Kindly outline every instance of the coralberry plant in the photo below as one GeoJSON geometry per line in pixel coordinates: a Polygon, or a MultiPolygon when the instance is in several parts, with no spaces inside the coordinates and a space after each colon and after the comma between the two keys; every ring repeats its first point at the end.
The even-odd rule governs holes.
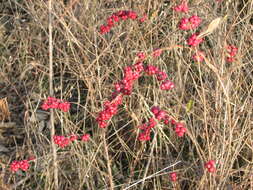
{"type": "MultiPolygon", "coordinates": [[[[123,104],[123,97],[131,95],[134,89],[134,85],[136,80],[137,80],[142,76],[149,77],[154,76],[160,84],[160,90],[171,90],[175,88],[175,83],[168,79],[167,71],[162,71],[157,66],[149,64],[145,64],[145,60],[149,57],[154,58],[160,57],[163,52],[163,48],[159,48],[150,53],[150,57],[146,52],[140,52],[136,54],[138,58],[136,63],[132,65],[125,67],[122,80],[119,81],[114,84],[114,91],[111,96],[110,100],[106,101],[103,106],[104,107],[102,111],[98,113],[96,120],[100,128],[104,128],[108,126],[108,123],[113,116],[117,114],[119,106],[123,104]]],[[[157,106],[152,106],[151,111],[154,115],[147,120],[149,121],[138,126],[139,131],[138,141],[149,141],[151,138],[151,134],[158,122],[160,122],[166,125],[172,126],[175,132],[178,137],[183,137],[187,131],[184,123],[176,120],[171,117],[166,111],[161,109],[157,106]]],[[[115,13],[107,19],[107,24],[100,26],[100,33],[105,34],[109,32],[115,25],[121,21],[124,21],[128,19],[136,20],[138,18],[137,14],[133,11],[120,11],[115,13]]],[[[203,41],[204,43],[204,38],[200,37],[198,33],[192,33],[187,40],[187,44],[193,49],[195,53],[191,58],[195,61],[199,62],[204,61],[205,53],[197,48],[203,41]]],[[[189,17],[183,17],[179,23],[178,28],[185,31],[197,29],[202,22],[202,19],[196,15],[193,15],[189,17]]],[[[188,5],[186,1],[182,1],[182,4],[177,5],[173,8],[175,12],[182,13],[188,13],[189,9],[188,5]]],[[[229,45],[228,50],[230,61],[236,53],[236,49],[229,45]]],[[[213,162],[209,162],[206,166],[211,173],[215,170],[213,165],[209,165],[213,162]]],[[[170,174],[171,181],[177,181],[177,174],[174,172],[170,174]]]]}

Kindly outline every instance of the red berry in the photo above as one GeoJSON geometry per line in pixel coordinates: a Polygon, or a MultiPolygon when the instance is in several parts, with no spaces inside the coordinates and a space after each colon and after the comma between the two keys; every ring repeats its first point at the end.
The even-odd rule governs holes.
{"type": "Polygon", "coordinates": [[[89,141],[90,137],[90,134],[84,134],[81,138],[81,140],[85,142],[88,141],[89,141]]]}
{"type": "Polygon", "coordinates": [[[176,12],[182,12],[187,13],[189,10],[187,3],[188,2],[183,1],[180,5],[175,6],[174,9],[176,12]]]}
{"type": "Polygon", "coordinates": [[[78,136],[74,134],[70,135],[70,136],[69,140],[72,141],[74,141],[78,139],[78,136]]]}
{"type": "Polygon", "coordinates": [[[148,128],[152,128],[155,127],[155,126],[157,123],[154,118],[151,118],[149,119],[148,128]]]}
{"type": "Polygon", "coordinates": [[[158,106],[154,106],[151,108],[151,112],[155,115],[159,113],[160,109],[158,106]]]}
{"type": "Polygon", "coordinates": [[[146,65],[145,71],[148,75],[152,75],[157,74],[155,73],[159,70],[158,69],[157,67],[152,65],[148,65],[147,67],[146,65]]]}
{"type": "Polygon", "coordinates": [[[213,167],[210,168],[208,168],[208,172],[213,173],[217,170],[213,167]]]}
{"type": "Polygon", "coordinates": [[[20,169],[24,171],[28,170],[29,166],[30,166],[27,160],[22,160],[21,162],[20,160],[19,166],[20,164],[20,169]]]}
{"type": "Polygon", "coordinates": [[[165,80],[165,82],[164,80],[160,86],[160,89],[163,90],[170,90],[174,88],[175,87],[174,83],[168,80],[165,80]]]}
{"type": "Polygon", "coordinates": [[[156,74],[157,80],[161,81],[166,79],[167,78],[167,74],[163,71],[160,71],[156,72],[156,74]]]}
{"type": "Polygon", "coordinates": [[[194,47],[198,45],[205,40],[202,39],[204,38],[198,38],[198,34],[196,33],[192,35],[188,38],[188,40],[187,41],[189,46],[193,46],[194,47]]]}
{"type": "Polygon", "coordinates": [[[175,182],[176,180],[177,182],[177,173],[176,172],[172,172],[171,174],[170,172],[170,177],[171,181],[175,182]]]}
{"type": "Polygon", "coordinates": [[[10,166],[11,171],[14,172],[18,171],[20,167],[20,162],[18,161],[13,161],[10,166]]]}
{"type": "Polygon", "coordinates": [[[142,23],[146,21],[147,19],[147,15],[146,14],[138,20],[142,23]]]}
{"type": "Polygon", "coordinates": [[[146,57],[146,56],[144,52],[141,52],[137,53],[137,55],[140,60],[144,60],[146,57]]]}
{"type": "Polygon", "coordinates": [[[205,168],[209,171],[207,172],[214,173],[216,171],[215,166],[215,161],[213,160],[208,161],[206,164],[205,162],[205,168]]]}

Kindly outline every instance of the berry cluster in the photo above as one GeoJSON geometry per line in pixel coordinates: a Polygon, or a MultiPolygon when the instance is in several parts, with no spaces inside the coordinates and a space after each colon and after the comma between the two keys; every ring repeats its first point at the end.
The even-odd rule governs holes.
{"type": "Polygon", "coordinates": [[[216,170],[215,165],[215,161],[213,160],[208,161],[206,164],[205,162],[205,168],[209,171],[207,172],[214,173],[216,170]]]}
{"type": "Polygon", "coordinates": [[[161,109],[157,106],[153,106],[151,109],[151,111],[155,116],[156,119],[163,122],[165,125],[169,125],[170,123],[174,125],[177,122],[169,116],[167,115],[166,111],[161,109]]]}
{"type": "Polygon", "coordinates": [[[188,18],[186,17],[182,18],[180,22],[179,27],[182,30],[188,30],[193,29],[198,27],[202,21],[201,18],[197,17],[199,16],[193,15],[192,16],[188,18]]]}
{"type": "Polygon", "coordinates": [[[136,54],[138,55],[136,56],[140,59],[136,62],[141,62],[146,59],[146,54],[144,52],[140,52],[136,54]]]}
{"type": "MultiPolygon", "coordinates": [[[[115,24],[121,22],[119,21],[124,21],[128,19],[135,20],[139,17],[138,16],[136,12],[128,10],[122,10],[112,14],[108,19],[107,17],[107,23],[105,25],[101,25],[100,28],[100,32],[101,34],[105,34],[109,32],[111,29],[111,28],[115,26],[115,24]]],[[[145,14],[143,17],[139,19],[140,22],[144,22],[147,18],[147,17],[145,14]]]]}
{"type": "Polygon", "coordinates": [[[72,142],[78,140],[78,136],[74,134],[72,134],[71,136],[70,134],[69,140],[72,142]]]}
{"type": "Polygon", "coordinates": [[[170,172],[170,180],[174,182],[177,181],[177,173],[176,172],[172,172],[171,174],[170,172]]]}
{"type": "Polygon", "coordinates": [[[186,128],[185,128],[183,123],[178,122],[178,123],[175,124],[174,130],[176,133],[178,137],[183,137],[186,131],[186,128]]]}
{"type": "Polygon", "coordinates": [[[173,9],[177,12],[182,12],[187,13],[189,10],[187,2],[183,1],[180,5],[175,6],[173,9]]]}
{"type": "MultiPolygon", "coordinates": [[[[152,55],[153,58],[159,57],[163,52],[163,50],[158,48],[158,49],[153,50],[152,55]]],[[[145,60],[146,58],[146,54],[144,52],[141,52],[137,53],[137,55],[138,59],[139,58],[137,62],[141,62],[145,60]]]]}
{"type": "Polygon", "coordinates": [[[163,81],[164,80],[168,77],[166,73],[163,71],[159,71],[159,70],[155,73],[156,75],[156,77],[158,81],[163,81]]]}
{"type": "Polygon", "coordinates": [[[22,160],[20,161],[13,161],[10,166],[10,170],[13,172],[17,172],[20,168],[22,171],[26,171],[28,170],[30,166],[28,162],[28,160],[22,160]]]}
{"type": "MultiPolygon", "coordinates": [[[[141,76],[141,72],[144,70],[142,62],[138,62],[132,66],[128,66],[124,68],[124,75],[122,80],[114,84],[114,91],[112,95],[112,101],[106,101],[104,104],[104,109],[99,113],[97,118],[96,120],[98,123],[100,128],[104,128],[107,127],[107,121],[111,119],[117,112],[118,108],[119,105],[122,104],[123,95],[130,95],[132,92],[134,81],[135,81],[141,76]]],[[[141,55],[141,54],[138,56],[143,57],[144,55],[145,54],[141,55]]]]}
{"type": "Polygon", "coordinates": [[[141,23],[145,22],[147,19],[148,18],[146,14],[144,14],[139,20],[141,23]]]}
{"type": "Polygon", "coordinates": [[[111,119],[117,112],[118,108],[119,105],[122,104],[122,100],[123,98],[122,94],[117,95],[112,101],[106,101],[104,104],[104,109],[101,111],[96,119],[96,120],[98,123],[100,128],[104,128],[107,127],[107,121],[111,119]]]}
{"type": "Polygon", "coordinates": [[[160,121],[164,119],[166,117],[166,113],[163,109],[162,111],[158,106],[153,106],[151,109],[151,111],[155,116],[156,119],[160,121]]]}
{"type": "Polygon", "coordinates": [[[63,148],[69,144],[71,142],[69,138],[63,136],[59,136],[55,135],[56,136],[53,136],[54,143],[58,145],[62,148],[63,148]]]}
{"type": "MultiPolygon", "coordinates": [[[[146,57],[145,53],[141,52],[137,54],[138,58],[138,62],[131,66],[128,66],[124,68],[124,72],[123,79],[115,84],[114,87],[114,91],[112,95],[112,101],[106,101],[104,104],[104,108],[98,115],[98,116],[96,120],[98,123],[100,128],[105,128],[107,125],[107,121],[111,119],[117,112],[118,108],[119,105],[122,104],[123,95],[130,95],[132,92],[134,81],[136,81],[141,75],[143,71],[148,75],[156,75],[157,80],[159,81],[163,81],[160,86],[160,89],[165,90],[171,90],[175,86],[173,82],[166,80],[167,76],[167,75],[164,71],[160,71],[157,67],[152,65],[148,65],[144,67],[142,62],[146,57]]],[[[144,136],[148,136],[149,132],[148,134],[144,136]]],[[[160,49],[159,52],[161,52],[160,49]]],[[[146,132],[148,131],[147,129],[146,132]]]]}
{"type": "Polygon", "coordinates": [[[155,66],[151,65],[147,65],[144,69],[144,70],[146,74],[152,76],[150,75],[155,75],[158,71],[159,73],[159,69],[155,66]]]}
{"type": "MultiPolygon", "coordinates": [[[[71,144],[69,143],[77,140],[80,138],[78,136],[73,134],[74,135],[70,135],[69,137],[62,136],[58,136],[56,135],[53,137],[54,143],[58,145],[62,148],[63,148],[68,145],[71,144]]],[[[88,142],[90,138],[90,134],[85,134],[81,136],[80,139],[80,140],[86,142],[87,140],[88,142]]]]}
{"type": "Polygon", "coordinates": [[[70,107],[70,103],[59,99],[57,99],[53,97],[48,97],[43,103],[41,107],[43,110],[47,110],[51,108],[55,109],[59,109],[63,111],[64,112],[65,112],[69,111],[70,107]]]}
{"type": "Polygon", "coordinates": [[[174,88],[175,87],[174,83],[169,80],[165,80],[165,82],[164,80],[160,86],[160,89],[163,90],[170,90],[174,88]]]}
{"type": "Polygon", "coordinates": [[[196,33],[192,34],[188,39],[187,42],[189,46],[195,47],[200,44],[200,43],[204,41],[204,39],[202,38],[198,38],[198,34],[196,33]]]}
{"type": "Polygon", "coordinates": [[[148,75],[156,75],[157,80],[159,81],[163,81],[160,85],[160,89],[163,90],[170,90],[174,88],[175,87],[174,83],[169,80],[166,80],[168,76],[167,75],[164,71],[160,71],[156,66],[151,65],[147,65],[144,69],[145,73],[148,75]]]}
{"type": "Polygon", "coordinates": [[[132,66],[128,66],[124,68],[124,75],[123,79],[115,84],[115,94],[117,94],[121,93],[125,95],[130,95],[132,92],[134,81],[136,81],[141,75],[142,70],[143,72],[143,66],[142,62],[139,62],[132,66]]]}
{"type": "MultiPolygon", "coordinates": [[[[196,15],[192,15],[192,16],[188,18],[186,17],[182,18],[179,24],[179,28],[182,30],[188,30],[197,28],[201,23],[202,21],[203,20],[196,15]]],[[[197,46],[204,41],[204,39],[200,37],[197,36],[200,34],[196,33],[193,33],[187,40],[187,44],[192,47],[196,47],[197,46]]],[[[188,12],[188,7],[186,2],[184,0],[181,4],[173,8],[177,12],[188,12]]],[[[194,55],[193,56],[193,60],[198,62],[203,61],[203,52],[199,51],[202,53],[197,53],[194,55]]]]}
{"type": "Polygon", "coordinates": [[[227,53],[229,54],[227,58],[227,62],[233,62],[234,60],[234,58],[237,53],[238,49],[237,47],[233,45],[231,45],[227,46],[226,50],[227,48],[227,53]]]}
{"type": "Polygon", "coordinates": [[[163,122],[165,125],[169,125],[171,123],[173,126],[174,124],[174,130],[176,133],[178,137],[182,137],[186,131],[186,129],[182,123],[178,122],[177,122],[169,116],[167,115],[166,111],[165,111],[161,109],[157,106],[153,106],[151,109],[151,111],[155,116],[156,119],[163,122]]]}
{"type": "Polygon", "coordinates": [[[138,139],[141,141],[147,141],[151,139],[150,137],[151,131],[151,129],[155,127],[157,123],[156,122],[154,118],[150,118],[148,123],[145,123],[140,126],[139,125],[139,129],[143,130],[142,131],[139,135],[138,139]]]}
{"type": "Polygon", "coordinates": [[[86,142],[90,140],[90,134],[85,134],[81,136],[81,141],[82,141],[86,142]]]}

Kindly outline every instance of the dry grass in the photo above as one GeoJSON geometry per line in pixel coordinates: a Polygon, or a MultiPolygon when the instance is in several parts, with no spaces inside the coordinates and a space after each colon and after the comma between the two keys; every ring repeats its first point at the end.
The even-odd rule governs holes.
{"type": "MultiPolygon", "coordinates": [[[[155,190],[179,189],[253,189],[253,178],[252,174],[253,164],[252,150],[253,120],[252,114],[253,98],[253,32],[252,23],[253,3],[249,0],[228,0],[218,4],[213,0],[198,0],[190,1],[190,14],[195,13],[204,20],[199,30],[204,29],[213,19],[227,16],[213,33],[205,37],[205,42],[199,47],[206,52],[205,63],[194,63],[191,58],[193,51],[188,49],[185,41],[192,32],[182,32],[176,27],[182,15],[172,11],[175,1],[156,0],[132,1],[68,0],[70,1],[53,1],[53,63],[54,73],[53,80],[55,97],[65,99],[73,103],[70,112],[66,113],[56,111],[54,115],[56,134],[90,133],[92,137],[88,143],[76,143],[63,149],[57,149],[59,188],[63,190],[132,189],[155,190]],[[151,53],[154,48],[167,48],[160,58],[146,61],[155,65],[168,73],[170,79],[175,82],[177,88],[168,92],[159,90],[157,81],[152,78],[141,78],[135,85],[133,93],[130,97],[125,97],[123,105],[106,130],[100,129],[95,121],[96,115],[102,108],[102,102],[109,97],[113,90],[113,83],[121,79],[123,67],[133,64],[137,52],[144,51],[151,53]],[[151,142],[142,143],[137,140],[138,133],[137,126],[151,116],[149,110],[152,105],[158,105],[176,119],[186,123],[188,132],[184,138],[178,138],[172,130],[161,125],[155,128],[151,142]],[[132,21],[123,22],[106,35],[99,34],[98,28],[113,12],[124,9],[134,10],[141,14],[148,13],[149,20],[142,24],[132,21]],[[225,44],[235,44],[239,49],[235,63],[226,63],[225,44]],[[217,160],[217,173],[209,174],[204,168],[204,163],[211,159],[217,160]],[[176,171],[180,177],[176,183],[170,182],[168,173],[172,171],[176,171]],[[189,103],[192,103],[191,110],[187,109],[189,103]]],[[[11,115],[0,126],[0,143],[9,151],[0,151],[1,163],[1,178],[0,185],[2,189],[54,189],[53,166],[53,158],[50,139],[49,114],[40,110],[41,101],[49,95],[49,41],[48,6],[45,1],[38,0],[28,1],[19,1],[9,0],[3,2],[0,7],[0,98],[7,98],[11,115]],[[11,173],[8,168],[11,161],[25,159],[33,154],[36,158],[28,172],[11,173]]]]}

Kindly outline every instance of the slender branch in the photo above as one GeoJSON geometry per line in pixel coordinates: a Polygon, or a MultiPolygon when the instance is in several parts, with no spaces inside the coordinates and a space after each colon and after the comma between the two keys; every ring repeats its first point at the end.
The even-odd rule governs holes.
{"type": "MultiPolygon", "coordinates": [[[[52,0],[49,0],[48,2],[49,20],[49,89],[50,87],[49,92],[50,96],[52,97],[54,96],[53,85],[53,52],[52,33],[52,0]]],[[[50,111],[50,122],[51,132],[50,130],[51,136],[51,144],[53,156],[53,161],[54,179],[54,184],[55,190],[58,190],[58,175],[57,158],[56,147],[53,141],[53,138],[55,134],[54,117],[54,113],[52,108],[50,111]]]]}
{"type": "Polygon", "coordinates": [[[106,140],[106,131],[103,131],[103,140],[104,144],[105,154],[107,161],[108,177],[109,178],[110,190],[114,190],[114,186],[112,173],[111,168],[111,161],[109,156],[108,147],[106,140]]]}
{"type": "Polygon", "coordinates": [[[144,176],[141,187],[140,189],[143,190],[144,189],[145,181],[146,177],[148,173],[150,164],[153,156],[153,153],[157,138],[156,139],[157,133],[155,133],[155,135],[153,139],[151,150],[150,156],[149,157],[148,162],[146,166],[145,173],[144,171],[144,176]]]}

